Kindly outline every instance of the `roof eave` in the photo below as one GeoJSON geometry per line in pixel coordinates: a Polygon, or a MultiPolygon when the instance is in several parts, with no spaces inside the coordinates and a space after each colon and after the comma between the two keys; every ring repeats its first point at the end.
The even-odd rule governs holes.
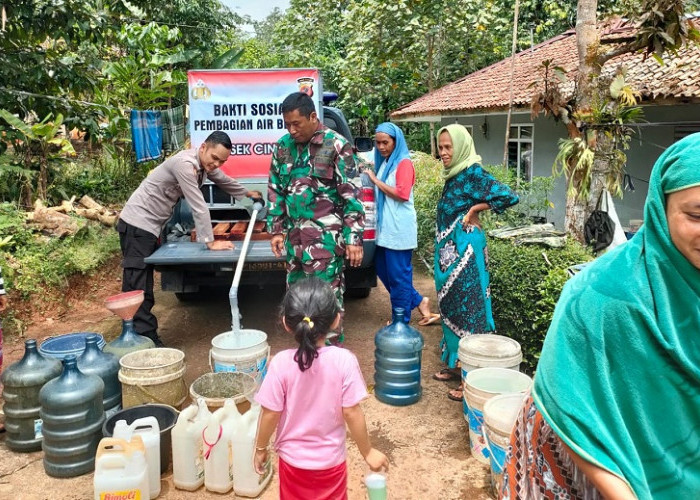
{"type": "MultiPolygon", "coordinates": [[[[432,110],[426,113],[419,112],[415,113],[407,112],[403,113],[398,111],[391,114],[391,119],[396,122],[438,122],[444,118],[465,116],[480,115],[506,114],[508,111],[508,106],[493,106],[495,107],[468,109],[440,110],[432,110]]],[[[529,106],[513,106],[513,113],[521,113],[530,112],[529,106]]]]}

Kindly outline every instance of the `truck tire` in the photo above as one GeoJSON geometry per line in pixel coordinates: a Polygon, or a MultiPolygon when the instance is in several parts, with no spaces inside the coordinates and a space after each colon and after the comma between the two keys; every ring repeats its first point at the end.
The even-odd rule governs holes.
{"type": "Polygon", "coordinates": [[[345,296],[348,298],[359,299],[363,299],[369,296],[371,291],[371,287],[365,287],[361,288],[350,288],[345,291],[345,296]]]}

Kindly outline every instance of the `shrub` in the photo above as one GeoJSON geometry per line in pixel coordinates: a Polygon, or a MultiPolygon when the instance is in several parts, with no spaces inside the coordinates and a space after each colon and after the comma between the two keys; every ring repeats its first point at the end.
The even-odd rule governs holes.
{"type": "Polygon", "coordinates": [[[569,237],[565,248],[548,248],[537,245],[526,245],[516,246],[512,241],[489,238],[488,242],[493,314],[498,333],[517,340],[522,345],[524,369],[532,374],[535,369],[546,333],[552,318],[554,308],[568,275],[565,270],[570,266],[591,260],[592,256],[587,249],[569,237]]]}
{"type": "Polygon", "coordinates": [[[33,240],[33,235],[31,230],[24,224],[24,215],[13,205],[9,203],[0,203],[0,252],[15,252],[19,248],[23,247],[33,240]]]}
{"type": "MultiPolygon", "coordinates": [[[[556,249],[532,245],[515,246],[511,240],[488,239],[494,320],[499,334],[514,338],[522,345],[525,371],[532,372],[536,365],[545,335],[550,323],[555,305],[568,276],[566,270],[569,266],[591,260],[591,254],[576,241],[569,239],[565,247],[556,249]]],[[[441,174],[442,167],[440,162],[423,153],[414,153],[413,157],[416,168],[416,185],[414,189],[414,200],[418,221],[418,248],[415,255],[426,265],[429,272],[433,273],[433,265],[436,207],[444,184],[441,174]]],[[[521,183],[517,190],[521,198],[521,203],[499,215],[491,213],[484,214],[482,221],[486,230],[490,228],[527,223],[533,218],[545,216],[552,206],[548,199],[554,182],[551,178],[535,178],[530,182],[521,183]]],[[[497,179],[515,188],[516,181],[509,169],[498,167],[486,167],[497,179]]]]}
{"type": "Polygon", "coordinates": [[[412,156],[416,172],[416,181],[414,189],[414,203],[417,214],[418,236],[418,247],[415,253],[418,258],[422,260],[429,272],[432,273],[433,265],[434,242],[436,223],[436,212],[437,202],[441,195],[444,183],[441,173],[442,169],[441,163],[425,153],[415,152],[412,156]]]}
{"type": "Polygon", "coordinates": [[[57,172],[50,185],[48,191],[50,203],[58,204],[63,199],[68,199],[72,196],[80,197],[87,195],[104,204],[123,204],[137,187],[146,175],[149,169],[155,166],[156,162],[148,162],[136,165],[129,157],[109,154],[109,148],[103,148],[104,155],[94,159],[84,159],[78,162],[73,162],[57,172]]]}

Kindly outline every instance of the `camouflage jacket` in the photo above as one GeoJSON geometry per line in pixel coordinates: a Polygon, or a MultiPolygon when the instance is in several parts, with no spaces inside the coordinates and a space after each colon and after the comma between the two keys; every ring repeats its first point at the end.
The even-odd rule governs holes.
{"type": "Polygon", "coordinates": [[[267,222],[269,232],[273,234],[286,233],[288,244],[305,249],[318,247],[339,255],[343,254],[345,245],[361,245],[364,226],[364,212],[362,204],[357,197],[357,188],[346,179],[357,174],[351,146],[344,138],[321,124],[310,141],[302,149],[288,133],[278,141],[272,156],[268,188],[269,208],[267,222]]]}

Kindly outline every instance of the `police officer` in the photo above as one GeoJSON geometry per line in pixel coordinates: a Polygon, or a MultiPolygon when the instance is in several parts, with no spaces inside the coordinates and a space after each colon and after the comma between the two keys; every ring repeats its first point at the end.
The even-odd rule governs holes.
{"type": "Polygon", "coordinates": [[[200,188],[207,177],[224,191],[238,199],[245,197],[260,199],[263,195],[258,191],[250,191],[234,179],[221,172],[219,168],[229,157],[233,145],[226,132],[216,131],[209,135],[201,146],[180,152],[169,158],[151,172],[131,196],[122,210],[117,226],[123,257],[123,274],[122,291],[144,290],[144,301],[134,316],[134,327],[137,333],[151,338],[158,347],[164,346],[157,333],[158,321],[151,311],[154,304],[153,283],[154,266],[145,264],[144,259],[156,250],[162,227],[170,217],[173,209],[180,197],[184,197],[190,206],[196,227],[197,240],[205,243],[208,250],[226,250],[234,248],[231,241],[215,240],[208,208],[200,188]]]}

